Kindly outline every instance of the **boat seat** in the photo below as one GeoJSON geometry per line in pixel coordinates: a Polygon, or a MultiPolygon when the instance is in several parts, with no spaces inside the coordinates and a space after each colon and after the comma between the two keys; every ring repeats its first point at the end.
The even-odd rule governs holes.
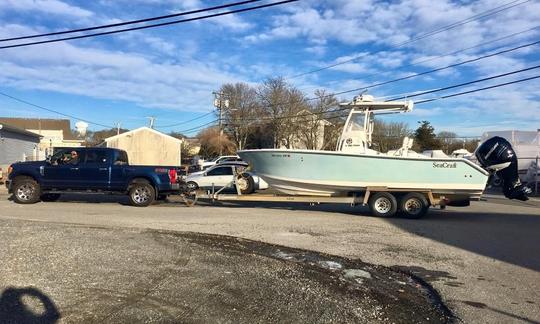
{"type": "Polygon", "coordinates": [[[388,151],[389,155],[398,156],[406,156],[410,155],[408,153],[410,149],[411,149],[413,145],[414,139],[408,137],[404,137],[402,147],[397,150],[393,151],[388,151]]]}

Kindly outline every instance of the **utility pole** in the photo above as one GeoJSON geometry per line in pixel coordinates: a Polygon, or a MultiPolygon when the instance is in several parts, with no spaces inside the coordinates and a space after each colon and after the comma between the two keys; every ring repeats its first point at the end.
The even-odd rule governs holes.
{"type": "Polygon", "coordinates": [[[120,133],[120,128],[121,124],[122,123],[118,122],[116,124],[117,131],[117,135],[121,134],[120,133]]]}
{"type": "Polygon", "coordinates": [[[222,92],[213,92],[213,93],[215,97],[214,101],[214,105],[219,111],[219,131],[220,129],[218,142],[219,148],[219,155],[222,155],[222,150],[221,139],[223,135],[223,109],[227,109],[229,106],[229,100],[225,98],[225,94],[222,92]]]}

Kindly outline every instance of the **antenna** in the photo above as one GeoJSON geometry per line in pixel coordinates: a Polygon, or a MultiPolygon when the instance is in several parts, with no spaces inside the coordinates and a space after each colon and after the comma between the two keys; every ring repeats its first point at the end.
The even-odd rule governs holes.
{"type": "Polygon", "coordinates": [[[149,119],[149,127],[153,129],[154,127],[154,125],[156,118],[155,116],[148,116],[150,117],[145,117],[149,119]]]}

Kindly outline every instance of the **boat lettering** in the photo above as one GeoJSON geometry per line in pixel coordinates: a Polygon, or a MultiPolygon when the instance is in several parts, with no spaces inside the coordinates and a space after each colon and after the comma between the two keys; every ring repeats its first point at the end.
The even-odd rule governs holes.
{"type": "Polygon", "coordinates": [[[272,154],[272,157],[290,157],[290,154],[272,154]]]}
{"type": "Polygon", "coordinates": [[[433,162],[433,167],[436,168],[457,168],[457,163],[455,162],[433,162]]]}

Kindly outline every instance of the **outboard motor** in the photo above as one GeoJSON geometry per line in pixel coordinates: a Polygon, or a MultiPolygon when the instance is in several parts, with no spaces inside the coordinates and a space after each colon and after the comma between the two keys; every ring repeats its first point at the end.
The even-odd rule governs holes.
{"type": "Polygon", "coordinates": [[[496,136],[489,139],[480,145],[475,152],[476,157],[484,169],[497,175],[503,182],[502,186],[504,195],[510,199],[516,199],[524,201],[528,200],[527,194],[531,194],[532,190],[520,182],[518,174],[518,167],[516,154],[511,145],[507,140],[501,137],[496,136]]]}

